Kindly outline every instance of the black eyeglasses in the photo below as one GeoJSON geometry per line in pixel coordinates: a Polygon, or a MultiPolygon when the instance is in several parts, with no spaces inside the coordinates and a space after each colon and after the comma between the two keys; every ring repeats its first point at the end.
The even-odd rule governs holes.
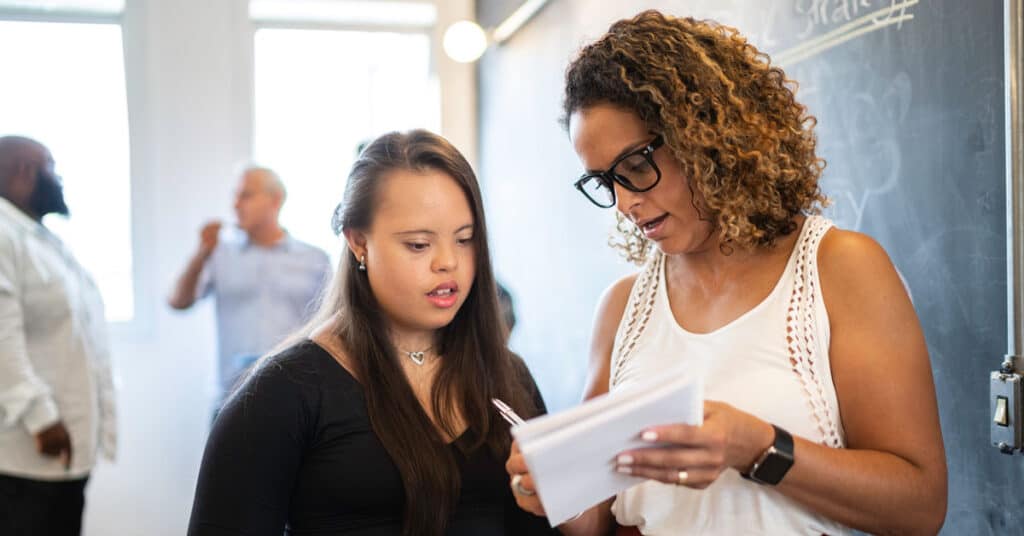
{"type": "Polygon", "coordinates": [[[653,152],[663,145],[664,141],[662,135],[658,135],[644,146],[617,158],[606,171],[586,173],[575,182],[575,187],[597,206],[603,208],[610,208],[616,204],[615,183],[633,192],[646,192],[655,187],[660,181],[661,173],[654,161],[653,152]]]}

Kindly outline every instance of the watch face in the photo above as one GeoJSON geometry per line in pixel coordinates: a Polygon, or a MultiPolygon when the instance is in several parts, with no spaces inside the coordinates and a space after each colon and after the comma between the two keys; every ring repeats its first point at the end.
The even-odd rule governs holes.
{"type": "Polygon", "coordinates": [[[756,470],[755,475],[757,479],[770,484],[776,484],[781,481],[789,469],[793,464],[793,459],[784,453],[772,448],[769,454],[756,470]]]}

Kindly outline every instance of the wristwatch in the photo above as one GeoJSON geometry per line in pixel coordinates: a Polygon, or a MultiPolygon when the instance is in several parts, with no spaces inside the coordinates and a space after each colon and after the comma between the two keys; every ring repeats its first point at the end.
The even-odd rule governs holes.
{"type": "Polygon", "coordinates": [[[772,424],[775,432],[775,438],[773,443],[759,458],[753,465],[748,472],[740,474],[745,478],[760,484],[773,486],[780,483],[794,463],[794,443],[791,435],[786,430],[772,424]]]}

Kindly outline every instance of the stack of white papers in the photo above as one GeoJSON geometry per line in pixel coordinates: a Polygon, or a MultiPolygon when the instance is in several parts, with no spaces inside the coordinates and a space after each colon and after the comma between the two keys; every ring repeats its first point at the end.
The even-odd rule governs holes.
{"type": "Polygon", "coordinates": [[[532,419],[512,429],[528,466],[549,521],[554,526],[644,480],[615,472],[615,456],[626,450],[656,446],[639,438],[642,431],[653,426],[680,423],[698,425],[703,423],[703,385],[691,375],[679,373],[666,375],[652,383],[622,389],[590,400],[572,409],[532,419]]]}

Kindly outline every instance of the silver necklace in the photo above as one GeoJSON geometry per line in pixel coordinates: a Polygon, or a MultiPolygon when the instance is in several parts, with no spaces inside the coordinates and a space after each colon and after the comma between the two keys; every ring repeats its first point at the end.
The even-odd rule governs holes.
{"type": "Polygon", "coordinates": [[[432,350],[432,347],[426,349],[422,351],[411,351],[399,350],[404,354],[408,356],[416,365],[421,366],[423,365],[425,361],[426,353],[432,350]]]}

